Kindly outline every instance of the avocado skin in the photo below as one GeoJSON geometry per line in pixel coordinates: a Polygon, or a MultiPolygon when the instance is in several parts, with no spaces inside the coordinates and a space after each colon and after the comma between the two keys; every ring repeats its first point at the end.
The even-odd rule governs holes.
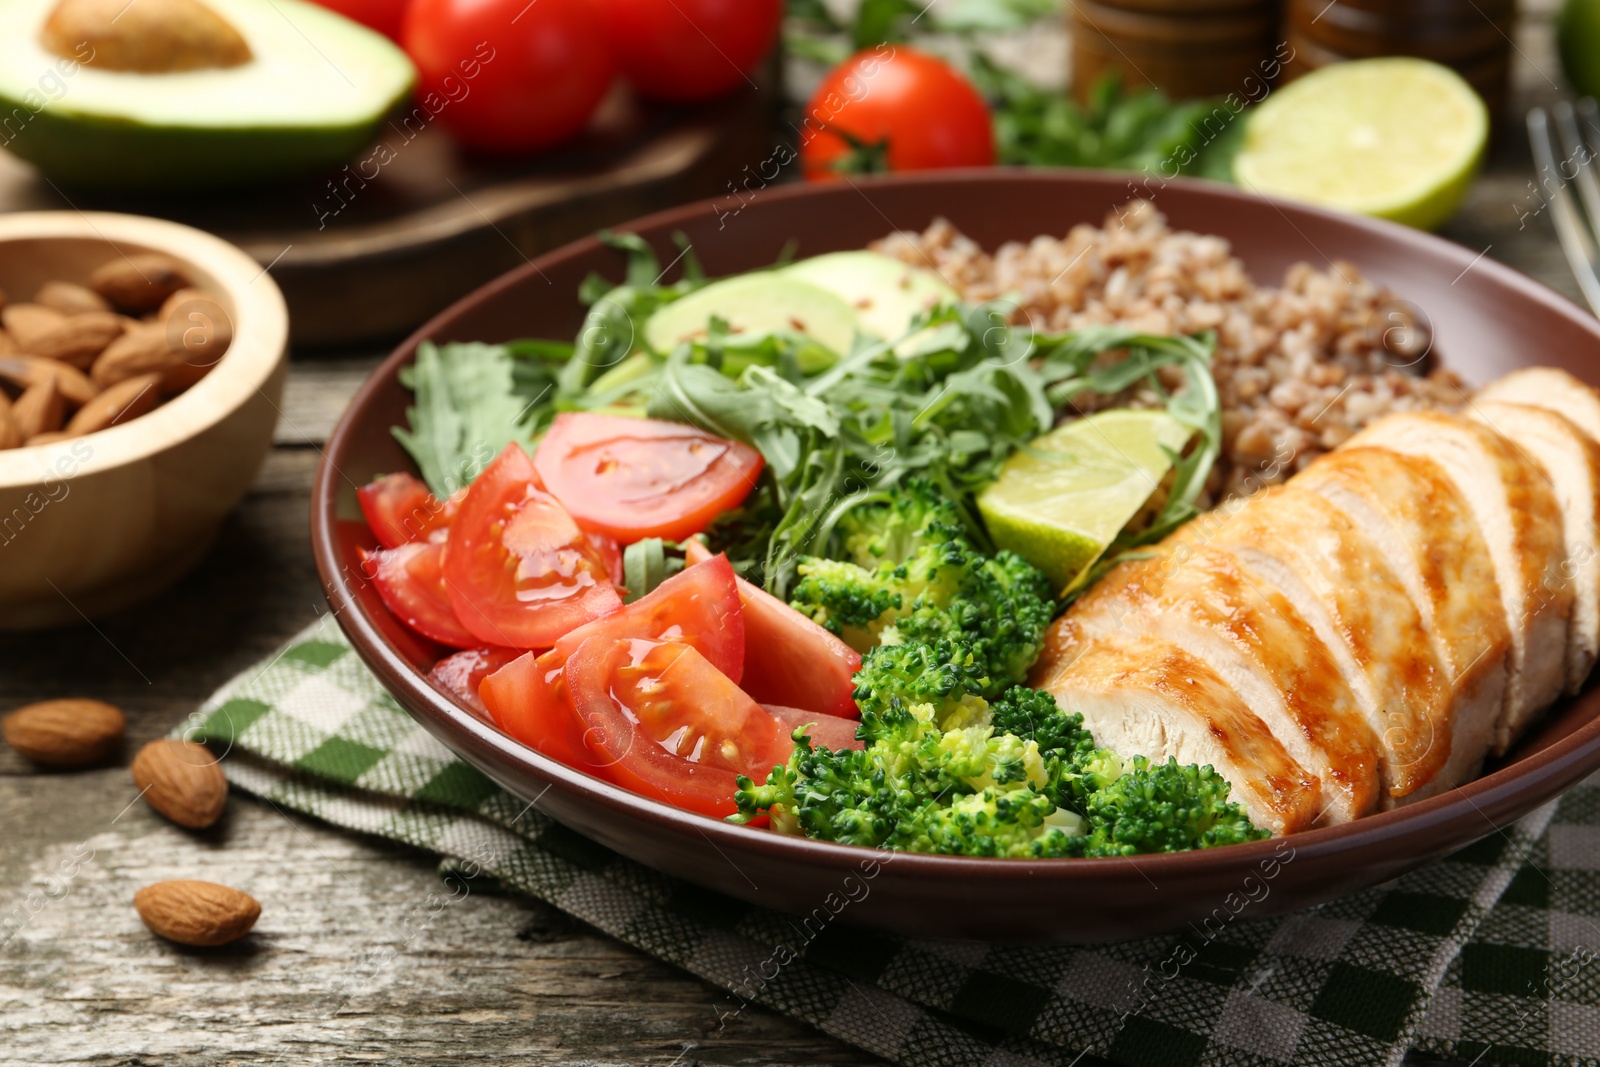
{"type": "Polygon", "coordinates": [[[84,189],[151,192],[239,187],[316,174],[337,168],[373,143],[393,107],[362,124],[324,127],[231,128],[159,126],[45,108],[33,113],[20,101],[0,93],[0,143],[13,154],[33,164],[53,180],[84,189]]]}

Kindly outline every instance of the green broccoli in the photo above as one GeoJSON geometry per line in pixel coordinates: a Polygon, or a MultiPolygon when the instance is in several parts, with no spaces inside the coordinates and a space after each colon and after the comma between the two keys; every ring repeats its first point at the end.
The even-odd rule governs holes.
{"type": "Polygon", "coordinates": [[[1228,797],[1228,783],[1208,767],[1153,764],[1141,757],[1127,759],[1095,746],[1079,715],[1067,715],[1049,693],[1014,685],[992,704],[965,690],[946,656],[908,656],[922,645],[873,650],[860,675],[877,675],[858,687],[865,749],[837,752],[815,747],[797,730],[795,753],[761,785],[741,776],[735,798],[741,823],[767,811],[778,830],[836,842],[932,853],[1026,858],[1117,856],[1208,847],[1266,837],[1228,797]],[[897,680],[914,694],[909,701],[890,691],[897,680]],[[897,654],[891,674],[886,656],[874,668],[873,660],[890,652],[897,654]]]}
{"type": "Polygon", "coordinates": [[[989,680],[979,691],[989,698],[1022,679],[1041,649],[1054,607],[1047,578],[1021,557],[1003,551],[990,558],[973,547],[957,519],[954,505],[940,499],[929,483],[916,481],[887,493],[882,501],[854,508],[840,522],[839,532],[849,560],[802,559],[791,604],[865,654],[876,646],[952,643],[965,649],[978,672],[989,680]]]}

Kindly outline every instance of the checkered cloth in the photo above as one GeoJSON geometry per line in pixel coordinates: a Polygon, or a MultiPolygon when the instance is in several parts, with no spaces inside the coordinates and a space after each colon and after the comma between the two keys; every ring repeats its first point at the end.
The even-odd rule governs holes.
{"type": "Polygon", "coordinates": [[[1600,1064],[1600,806],[1600,778],[1475,846],[1381,887],[1304,912],[1268,919],[1233,918],[1176,935],[1088,948],[914,941],[836,925],[802,929],[794,920],[664,877],[556,824],[455,757],[409,718],[360,662],[331,618],[325,618],[214,696],[179,732],[226,751],[224,766],[236,787],[339,826],[404,842],[445,857],[451,866],[533,895],[722,989],[712,1010],[723,1023],[752,1002],[780,1011],[905,1067],[1114,1063],[1142,1067],[1398,1064],[1412,1046],[1482,1064],[1600,1064]]]}

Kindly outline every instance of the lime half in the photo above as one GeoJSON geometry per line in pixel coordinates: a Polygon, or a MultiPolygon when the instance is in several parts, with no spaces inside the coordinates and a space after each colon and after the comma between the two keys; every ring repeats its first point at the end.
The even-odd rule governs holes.
{"type": "Polygon", "coordinates": [[[1442,224],[1460,205],[1484,156],[1490,126],[1486,106],[1470,85],[1451,69],[1419,58],[1391,57],[1340,63],[1324,67],[1272,93],[1251,115],[1234,169],[1235,179],[1247,190],[1292,198],[1430,229],[1442,224]]]}
{"type": "Polygon", "coordinates": [[[978,496],[978,506],[998,547],[1014,551],[1044,571],[1060,591],[1066,589],[1089,567],[1157,492],[1172,465],[1168,451],[1181,452],[1192,432],[1164,412],[1118,409],[1089,416],[1052,430],[1009,459],[998,478],[978,496]]]}

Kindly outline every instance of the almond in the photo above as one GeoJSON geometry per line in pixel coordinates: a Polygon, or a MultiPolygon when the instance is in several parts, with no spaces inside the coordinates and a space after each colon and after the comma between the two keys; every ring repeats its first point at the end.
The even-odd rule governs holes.
{"type": "Polygon", "coordinates": [[[0,313],[0,321],[18,348],[26,352],[32,352],[35,341],[46,335],[66,321],[66,316],[54,309],[31,303],[21,303],[6,306],[0,313]]]}
{"type": "Polygon", "coordinates": [[[7,449],[19,447],[23,442],[22,436],[15,424],[13,417],[13,405],[5,393],[0,392],[0,449],[7,449]]]}
{"type": "Polygon", "coordinates": [[[61,767],[80,767],[102,762],[112,756],[121,745],[125,728],[125,718],[117,707],[95,700],[71,698],[40,702],[23,707],[7,716],[0,727],[8,744],[19,753],[38,763],[61,767]]]}
{"type": "Polygon", "coordinates": [[[47,378],[25,390],[12,408],[12,420],[15,427],[24,439],[32,438],[44,433],[58,432],[62,427],[64,415],[64,403],[54,379],[47,378]]]}
{"type": "Polygon", "coordinates": [[[187,288],[174,294],[161,306],[160,319],[167,324],[169,341],[190,367],[198,370],[196,381],[226,353],[235,334],[231,317],[218,299],[203,289],[187,288]]]}
{"type": "Polygon", "coordinates": [[[10,334],[3,329],[0,329],[0,354],[9,354],[17,351],[17,347],[10,334]]]}
{"type": "Polygon", "coordinates": [[[203,745],[185,740],[163,739],[150,742],[141,749],[131,765],[132,778],[150,806],[173,822],[190,829],[204,829],[214,824],[222,815],[228,797],[228,785],[216,757],[203,745]]]}
{"type": "Polygon", "coordinates": [[[63,281],[48,281],[39,287],[34,296],[33,302],[56,310],[68,315],[94,311],[104,312],[112,310],[109,303],[98,294],[82,285],[63,281]]]}
{"type": "Polygon", "coordinates": [[[64,401],[70,406],[80,406],[94,397],[99,391],[87,375],[68,364],[35,356],[0,356],[0,379],[25,389],[45,380],[53,380],[64,401]]]}
{"type": "Polygon", "coordinates": [[[134,905],[142,921],[151,931],[168,940],[184,945],[206,947],[224,945],[239,939],[251,930],[260,915],[260,905],[254,898],[241,891],[215,883],[193,880],[172,880],[155,883],[135,893],[134,905]]]}
{"type": "Polygon", "coordinates": [[[182,365],[182,361],[169,345],[167,331],[164,325],[139,323],[108,345],[95,361],[90,374],[93,384],[103,389],[138,375],[153,374],[161,376],[164,382],[168,374],[176,372],[182,365]]]}
{"type": "Polygon", "coordinates": [[[35,338],[30,345],[25,346],[29,354],[58,360],[86,370],[104,348],[123,333],[125,320],[110,312],[86,312],[69,317],[56,327],[35,338]]]}
{"type": "Polygon", "coordinates": [[[147,374],[125,380],[100,393],[80,408],[67,425],[66,432],[74,436],[91,433],[132,420],[149,412],[158,403],[160,378],[156,375],[147,374]]]}
{"type": "Polygon", "coordinates": [[[117,257],[91,273],[88,286],[120,310],[137,314],[157,309],[170,295],[190,284],[184,269],[176,260],[158,254],[148,253],[117,257]]]}
{"type": "Polygon", "coordinates": [[[43,446],[73,439],[73,435],[63,432],[53,432],[42,434],[29,438],[24,442],[27,447],[43,446]]]}

